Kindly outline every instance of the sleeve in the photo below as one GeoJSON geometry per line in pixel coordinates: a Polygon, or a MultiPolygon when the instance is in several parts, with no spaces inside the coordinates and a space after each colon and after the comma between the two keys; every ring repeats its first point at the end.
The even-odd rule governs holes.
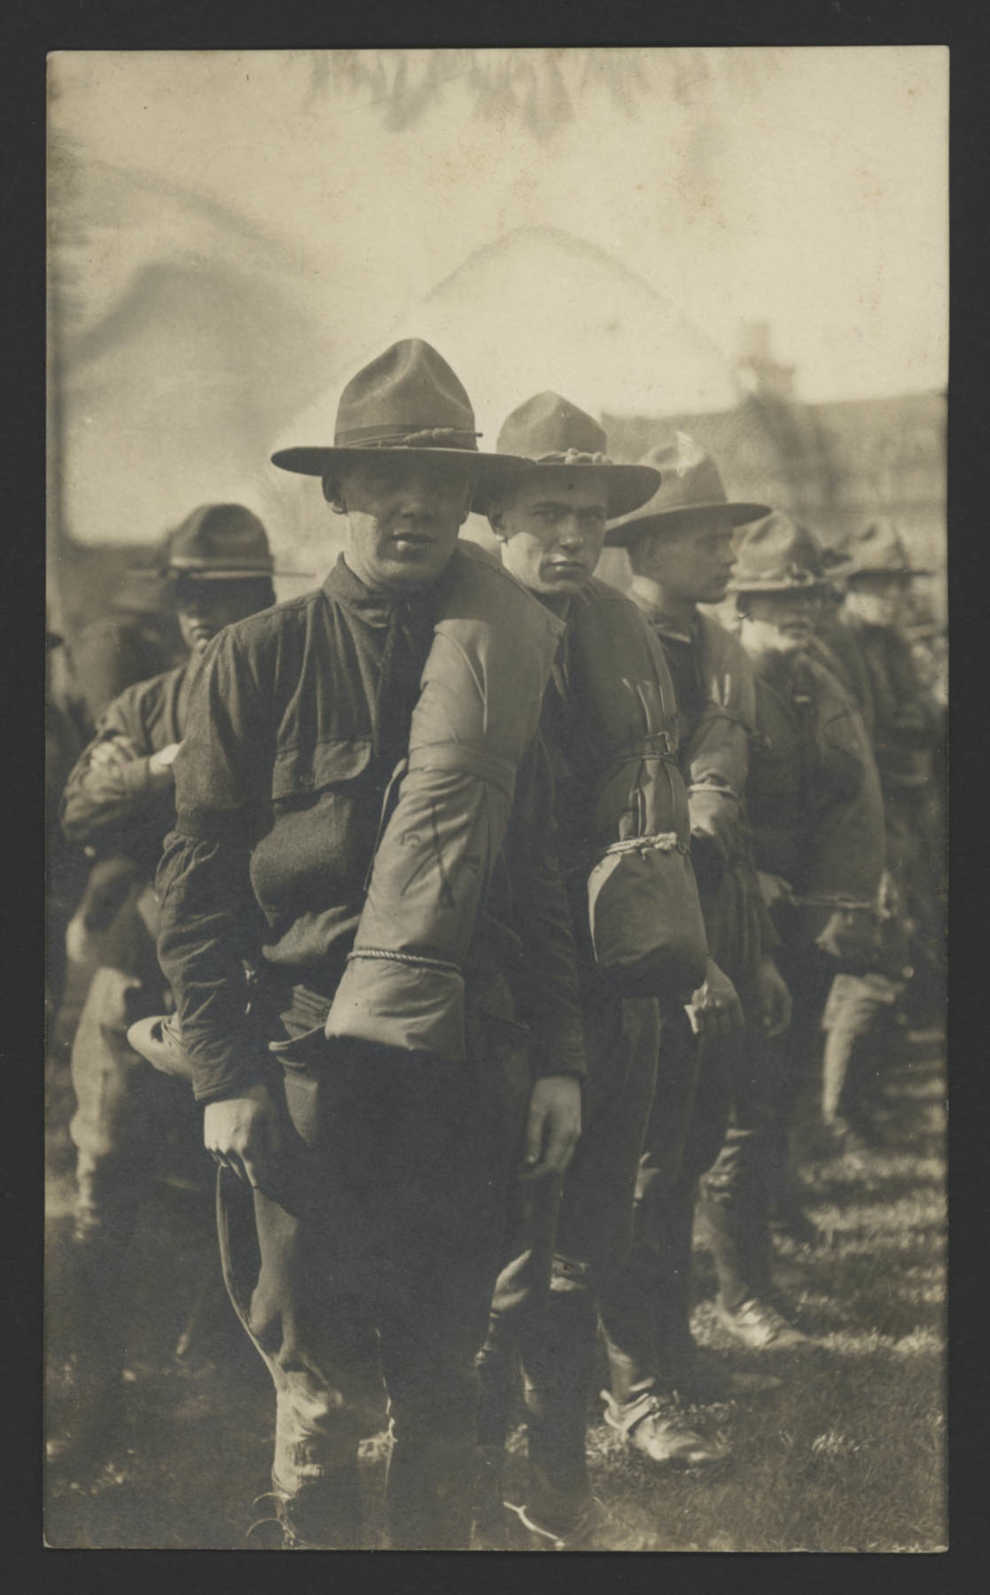
{"type": "Polygon", "coordinates": [[[879,888],[884,862],[885,836],[882,792],[877,767],[862,720],[849,699],[837,690],[822,692],[820,742],[823,768],[814,788],[818,801],[813,812],[809,838],[809,865],[805,883],[808,893],[845,897],[860,902],[872,902],[879,888]]]}
{"type": "Polygon", "coordinates": [[[934,700],[922,683],[907,640],[896,632],[891,632],[888,639],[888,661],[897,699],[896,728],[905,745],[925,748],[935,740],[938,716],[934,700]]]}
{"type": "Polygon", "coordinates": [[[505,850],[514,901],[520,905],[519,930],[524,946],[521,977],[516,984],[521,1016],[536,1037],[533,1059],[535,1075],[572,1074],[583,1078],[587,1072],[577,967],[577,954],[571,912],[558,861],[551,764],[543,742],[538,740],[519,766],[512,822],[505,850]]]}
{"type": "Polygon", "coordinates": [[[158,959],[175,996],[184,1047],[191,1061],[196,1099],[203,1102],[230,1096],[264,1076],[269,1061],[265,1042],[246,1010],[248,995],[243,961],[257,957],[262,920],[250,885],[249,868],[252,833],[258,810],[260,769],[264,767],[268,734],[254,673],[234,638],[227,632],[215,642],[190,697],[184,740],[175,762],[176,825],[166,840],[155,884],[161,907],[158,959]]]}
{"type": "Polygon", "coordinates": [[[706,706],[682,756],[682,767],[686,769],[693,856],[709,866],[700,873],[711,873],[717,882],[719,871],[747,850],[743,803],[749,772],[749,743],[756,724],[756,690],[751,662],[737,641],[714,622],[705,622],[700,635],[701,667],[706,689],[706,706]]]}
{"type": "Polygon", "coordinates": [[[702,895],[717,889],[722,872],[746,850],[743,799],[748,772],[748,734],[745,726],[718,713],[705,716],[692,738],[686,759],[692,856],[702,895]]]}
{"type": "Polygon", "coordinates": [[[129,824],[149,815],[149,801],[159,798],[162,789],[149,772],[149,754],[134,693],[126,691],[113,701],[101,716],[95,735],[78,759],[67,780],[61,807],[61,824],[68,841],[81,845],[116,840],[129,824]],[[113,763],[100,763],[99,749],[113,749],[113,763]]]}

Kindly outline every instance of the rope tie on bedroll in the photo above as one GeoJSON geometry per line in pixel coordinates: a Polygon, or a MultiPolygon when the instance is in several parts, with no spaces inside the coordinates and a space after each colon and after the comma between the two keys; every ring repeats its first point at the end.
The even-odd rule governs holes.
{"type": "Polygon", "coordinates": [[[483,550],[461,543],[439,583],[438,618],[411,721],[407,765],[376,851],[354,945],[325,1024],[326,1036],[370,1041],[455,1062],[466,1059],[463,961],[509,821],[519,762],[536,734],[542,700],[563,626],[483,550]]]}
{"type": "Polygon", "coordinates": [[[612,844],[604,850],[603,857],[624,855],[630,853],[644,854],[654,850],[666,853],[678,851],[688,856],[690,849],[680,839],[676,832],[667,832],[656,835],[625,839],[612,844]]]}

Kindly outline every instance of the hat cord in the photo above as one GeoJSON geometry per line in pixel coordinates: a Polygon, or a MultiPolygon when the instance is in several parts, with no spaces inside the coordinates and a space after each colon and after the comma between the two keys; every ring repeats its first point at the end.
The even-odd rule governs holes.
{"type": "Polygon", "coordinates": [[[611,466],[615,463],[605,452],[591,452],[568,448],[567,450],[551,452],[533,457],[533,462],[538,464],[571,465],[579,464],[605,466],[611,466]]]}
{"type": "Polygon", "coordinates": [[[473,440],[483,435],[479,432],[449,427],[437,427],[371,440],[362,441],[358,446],[362,448],[396,448],[449,445],[469,448],[473,440]]]}

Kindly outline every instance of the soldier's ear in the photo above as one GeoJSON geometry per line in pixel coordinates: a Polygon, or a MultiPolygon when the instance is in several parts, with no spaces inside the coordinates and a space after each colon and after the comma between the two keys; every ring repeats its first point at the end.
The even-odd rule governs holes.
{"type": "Polygon", "coordinates": [[[324,498],[330,505],[334,513],[341,515],[348,513],[342,494],[340,484],[337,478],[331,475],[327,475],[322,478],[322,489],[324,498]]]}
{"type": "Polygon", "coordinates": [[[487,518],[492,532],[499,541],[504,543],[507,539],[504,527],[504,513],[500,505],[492,503],[487,512],[487,518]]]}

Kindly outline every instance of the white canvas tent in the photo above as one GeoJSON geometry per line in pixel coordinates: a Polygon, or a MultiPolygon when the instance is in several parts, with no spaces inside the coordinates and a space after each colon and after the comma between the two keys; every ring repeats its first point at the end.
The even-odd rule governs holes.
{"type": "MultiPolygon", "coordinates": [[[[494,447],[502,419],[521,401],[539,390],[555,388],[593,414],[664,414],[724,409],[738,398],[728,366],[700,331],[690,328],[665,299],[604,251],[557,229],[523,227],[477,251],[425,296],[393,317],[382,314],[381,327],[338,347],[324,390],[272,438],[271,448],[331,442],[339,391],[358,368],[398,338],[416,336],[433,343],[455,369],[473,401],[483,449],[494,447]]],[[[272,535],[308,563],[329,564],[339,545],[339,531],[328,519],[317,480],[293,477],[269,465],[259,488],[272,535]]],[[[484,525],[472,517],[469,534],[485,539],[484,525]]]]}

